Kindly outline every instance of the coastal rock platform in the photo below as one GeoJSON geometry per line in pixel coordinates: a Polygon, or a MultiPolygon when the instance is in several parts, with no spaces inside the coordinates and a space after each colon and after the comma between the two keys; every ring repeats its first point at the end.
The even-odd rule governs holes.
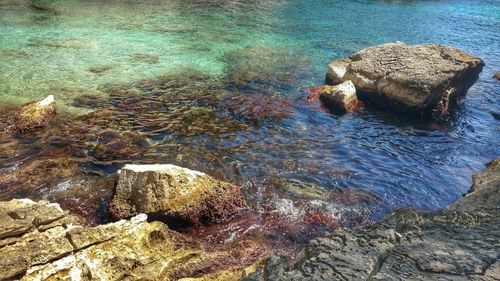
{"type": "Polygon", "coordinates": [[[430,212],[407,209],[399,210],[389,215],[382,221],[366,228],[337,229],[319,238],[310,240],[294,263],[288,255],[278,255],[270,257],[257,271],[242,279],[247,281],[308,280],[494,280],[500,280],[499,244],[500,232],[500,158],[487,165],[487,170],[474,176],[474,183],[470,193],[446,209],[430,212]]]}

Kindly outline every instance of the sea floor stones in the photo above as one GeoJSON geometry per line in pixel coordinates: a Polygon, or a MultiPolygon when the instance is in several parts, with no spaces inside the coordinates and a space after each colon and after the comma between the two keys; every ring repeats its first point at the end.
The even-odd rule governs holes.
{"type": "Polygon", "coordinates": [[[401,42],[396,42],[372,47],[364,49],[347,58],[335,60],[330,63],[326,77],[327,83],[335,85],[351,79],[358,92],[358,97],[363,101],[367,101],[380,107],[399,112],[439,116],[445,116],[457,108],[469,88],[476,82],[485,63],[481,59],[458,49],[440,45],[429,44],[419,45],[407,45],[401,42]]]}
{"type": "Polygon", "coordinates": [[[206,222],[221,222],[227,219],[239,209],[244,208],[246,204],[239,187],[225,182],[219,181],[203,173],[168,164],[158,165],[126,165],[121,169],[115,193],[110,208],[112,214],[118,218],[130,217],[139,213],[145,213],[163,216],[167,218],[177,218],[187,222],[196,224],[206,222]]]}

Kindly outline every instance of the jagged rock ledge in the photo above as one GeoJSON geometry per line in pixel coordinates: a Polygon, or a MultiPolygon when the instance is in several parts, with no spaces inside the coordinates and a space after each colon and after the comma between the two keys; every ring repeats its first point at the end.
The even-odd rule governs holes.
{"type": "Polygon", "coordinates": [[[366,228],[338,229],[320,238],[314,239],[308,243],[294,263],[287,255],[278,255],[268,258],[262,267],[241,280],[249,281],[332,280],[500,280],[500,246],[498,242],[500,238],[500,158],[488,165],[487,170],[473,177],[474,184],[469,194],[448,208],[433,212],[418,211],[410,209],[400,210],[388,215],[383,221],[366,228]]]}

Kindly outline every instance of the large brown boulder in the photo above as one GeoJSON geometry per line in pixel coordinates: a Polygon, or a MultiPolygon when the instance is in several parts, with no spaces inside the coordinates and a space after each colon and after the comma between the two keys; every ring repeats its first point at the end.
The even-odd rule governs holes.
{"type": "Polygon", "coordinates": [[[127,218],[140,213],[144,213],[162,216],[168,219],[172,218],[196,224],[204,222],[220,222],[227,219],[246,204],[239,187],[232,184],[216,180],[212,177],[200,172],[168,164],[159,164],[155,165],[126,165],[120,171],[115,193],[110,208],[111,213],[118,218],[127,218]]]}
{"type": "Polygon", "coordinates": [[[401,42],[396,42],[372,47],[364,49],[347,58],[331,61],[326,76],[326,82],[330,84],[339,84],[348,80],[353,82],[358,92],[358,97],[362,100],[393,111],[442,116],[447,114],[455,108],[465,96],[468,89],[476,82],[485,63],[481,59],[458,49],[445,46],[432,44],[416,45],[407,45],[401,42]]]}
{"type": "Polygon", "coordinates": [[[0,134],[19,134],[32,132],[47,127],[56,115],[56,104],[53,96],[51,95],[38,102],[34,102],[25,104],[5,113],[0,116],[0,134]]]}

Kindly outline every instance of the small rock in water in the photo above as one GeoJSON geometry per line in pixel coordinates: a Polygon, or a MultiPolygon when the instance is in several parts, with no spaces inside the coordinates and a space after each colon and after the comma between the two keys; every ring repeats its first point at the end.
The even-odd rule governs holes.
{"type": "Polygon", "coordinates": [[[492,78],[496,80],[499,80],[500,82],[500,71],[499,71],[495,73],[492,78]]]}
{"type": "Polygon", "coordinates": [[[16,134],[33,132],[34,131],[47,127],[56,115],[56,105],[53,94],[38,102],[34,102],[23,105],[5,113],[0,118],[0,132],[16,134]]]}
{"type": "Polygon", "coordinates": [[[356,89],[353,84],[350,80],[336,86],[331,86],[320,94],[320,99],[328,108],[334,112],[342,113],[354,111],[358,106],[359,102],[356,95],[356,89]]]}
{"type": "Polygon", "coordinates": [[[216,180],[212,177],[200,172],[169,164],[157,164],[153,165],[126,165],[120,171],[115,193],[110,208],[111,213],[118,218],[126,218],[141,213],[155,214],[165,218],[177,218],[189,223],[221,222],[226,220],[233,214],[242,208],[246,207],[246,203],[241,193],[240,188],[232,184],[216,180]]]}
{"type": "Polygon", "coordinates": [[[372,47],[364,49],[347,58],[336,60],[330,63],[326,78],[326,82],[333,85],[342,83],[351,79],[358,92],[358,96],[361,100],[370,102],[380,107],[399,112],[442,117],[453,111],[460,103],[466,95],[467,91],[478,79],[484,65],[482,60],[461,50],[445,46],[432,44],[422,45],[407,45],[401,42],[396,42],[372,47]]]}

